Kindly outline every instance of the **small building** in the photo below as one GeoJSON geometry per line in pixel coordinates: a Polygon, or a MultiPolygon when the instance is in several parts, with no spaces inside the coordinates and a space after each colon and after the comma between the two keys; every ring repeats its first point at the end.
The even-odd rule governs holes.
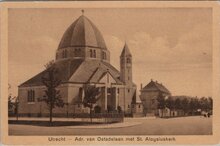
{"type": "Polygon", "coordinates": [[[159,111],[157,107],[158,105],[157,97],[161,94],[165,97],[171,96],[171,94],[169,90],[161,83],[159,83],[156,81],[151,80],[143,89],[142,86],[140,91],[141,93],[140,98],[142,102],[144,110],[144,114],[147,116],[159,116],[159,111]]]}
{"type": "Polygon", "coordinates": [[[132,99],[131,109],[131,113],[132,115],[130,116],[135,117],[142,117],[144,116],[143,112],[144,114],[143,110],[144,112],[143,107],[143,105],[141,101],[137,99],[138,95],[136,93],[136,91],[132,99]]]}
{"type": "Polygon", "coordinates": [[[132,117],[143,117],[144,116],[143,111],[143,105],[141,101],[138,102],[134,103],[136,104],[132,104],[132,117]]]}

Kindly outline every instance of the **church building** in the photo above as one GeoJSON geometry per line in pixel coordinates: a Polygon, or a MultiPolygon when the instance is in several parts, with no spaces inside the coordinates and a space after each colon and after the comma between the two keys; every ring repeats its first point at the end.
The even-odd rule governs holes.
{"type": "MultiPolygon", "coordinates": [[[[56,51],[56,57],[54,65],[58,68],[59,72],[58,72],[61,84],[58,88],[65,104],[64,108],[59,108],[57,107],[53,110],[54,116],[62,116],[71,115],[79,113],[88,113],[89,109],[83,106],[83,88],[86,83],[101,88],[101,96],[95,106],[100,108],[101,112],[105,112],[109,109],[116,110],[120,107],[126,114],[131,114],[132,100],[136,95],[136,86],[132,80],[132,55],[126,43],[122,49],[120,57],[120,71],[110,64],[110,52],[111,48],[107,48],[105,41],[101,33],[91,20],[82,14],[82,15],[71,24],[64,33],[62,38],[56,51]]],[[[47,72],[44,70],[30,79],[19,85],[18,89],[19,103],[19,115],[24,116],[49,116],[49,111],[47,105],[41,99],[45,94],[45,90],[46,88],[42,82],[42,78],[47,72]]]]}

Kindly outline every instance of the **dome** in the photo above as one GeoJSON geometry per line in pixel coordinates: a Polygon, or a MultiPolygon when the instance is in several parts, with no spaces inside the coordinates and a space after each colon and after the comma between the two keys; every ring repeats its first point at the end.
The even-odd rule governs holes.
{"type": "Polygon", "coordinates": [[[107,49],[105,43],[104,39],[101,33],[97,28],[88,18],[83,15],[73,22],[65,32],[62,38],[58,47],[58,49],[60,49],[68,47],[92,47],[96,48],[107,49]]]}

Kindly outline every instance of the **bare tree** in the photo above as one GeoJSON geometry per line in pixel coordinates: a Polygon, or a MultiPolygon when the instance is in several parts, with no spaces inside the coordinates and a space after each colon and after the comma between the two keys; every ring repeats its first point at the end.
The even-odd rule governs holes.
{"type": "Polygon", "coordinates": [[[53,110],[56,107],[63,107],[64,105],[63,99],[62,98],[60,94],[60,91],[56,88],[61,84],[61,80],[59,78],[58,72],[59,72],[55,65],[54,61],[52,61],[45,65],[46,69],[46,73],[45,76],[42,77],[42,83],[46,86],[45,95],[43,99],[47,104],[49,108],[50,120],[50,124],[52,124],[53,110]]]}

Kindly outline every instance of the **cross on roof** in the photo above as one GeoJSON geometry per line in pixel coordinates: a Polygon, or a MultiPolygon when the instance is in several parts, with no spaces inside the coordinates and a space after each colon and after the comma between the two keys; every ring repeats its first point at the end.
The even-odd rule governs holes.
{"type": "Polygon", "coordinates": [[[81,10],[83,16],[84,13],[84,9],[81,10]]]}

